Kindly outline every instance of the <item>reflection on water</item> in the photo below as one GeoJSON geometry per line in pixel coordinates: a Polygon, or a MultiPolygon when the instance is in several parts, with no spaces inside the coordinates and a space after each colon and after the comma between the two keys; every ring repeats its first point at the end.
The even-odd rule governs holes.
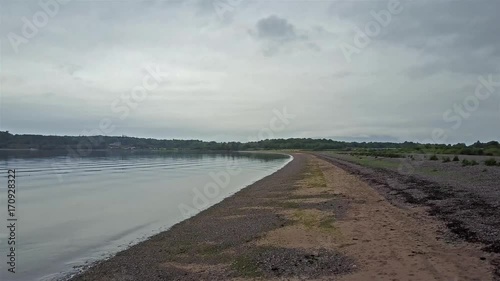
{"type": "MultiPolygon", "coordinates": [[[[85,262],[100,259],[169,227],[185,218],[186,214],[181,211],[180,205],[201,209],[214,204],[260,178],[272,173],[289,161],[289,156],[269,154],[237,153],[197,153],[134,151],[95,151],[89,156],[77,158],[68,156],[68,151],[0,151],[0,169],[4,183],[0,183],[0,220],[6,222],[6,213],[7,169],[16,169],[17,181],[17,215],[18,219],[17,242],[17,274],[7,275],[5,255],[0,256],[0,280],[22,280],[53,279],[85,262]],[[210,183],[222,184],[215,178],[223,174],[228,176],[215,197],[210,196],[205,198],[207,205],[198,205],[193,200],[197,191],[201,191],[210,183]],[[236,167],[240,173],[229,173],[236,167]]],[[[7,249],[6,240],[0,237],[0,249],[3,254],[7,249]]],[[[0,234],[5,236],[6,227],[2,227],[0,234]]]]}

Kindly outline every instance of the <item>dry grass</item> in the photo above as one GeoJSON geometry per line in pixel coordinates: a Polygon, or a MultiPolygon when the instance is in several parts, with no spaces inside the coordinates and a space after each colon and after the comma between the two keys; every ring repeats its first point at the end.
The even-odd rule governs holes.
{"type": "Polygon", "coordinates": [[[327,187],[326,180],[320,167],[316,159],[309,159],[309,160],[306,167],[306,171],[304,174],[304,178],[301,182],[303,186],[310,188],[327,187]]]}

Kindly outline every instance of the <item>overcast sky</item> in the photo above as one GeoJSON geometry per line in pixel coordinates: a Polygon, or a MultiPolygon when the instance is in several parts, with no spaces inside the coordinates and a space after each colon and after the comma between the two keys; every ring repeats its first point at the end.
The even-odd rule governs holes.
{"type": "Polygon", "coordinates": [[[1,82],[0,129],[18,133],[81,135],[102,131],[106,134],[161,138],[198,138],[206,140],[252,140],[268,137],[322,137],[346,140],[429,141],[433,139],[447,143],[500,140],[500,82],[500,50],[500,0],[468,1],[300,1],[201,0],[183,1],[99,1],[75,0],[63,3],[48,0],[32,1],[0,0],[1,26],[1,82]]]}

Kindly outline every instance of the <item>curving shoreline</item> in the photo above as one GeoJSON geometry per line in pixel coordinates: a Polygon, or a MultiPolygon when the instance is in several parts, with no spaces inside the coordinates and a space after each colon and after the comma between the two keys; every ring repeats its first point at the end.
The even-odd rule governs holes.
{"type": "Polygon", "coordinates": [[[217,204],[149,239],[117,254],[108,260],[100,262],[71,280],[107,280],[276,280],[339,280],[343,281],[374,280],[494,280],[493,269],[488,261],[494,260],[495,255],[487,255],[476,245],[459,241],[449,242],[443,241],[441,223],[420,208],[401,208],[394,205],[366,182],[338,166],[309,154],[293,153],[294,159],[281,169],[245,188],[217,204]]]}
{"type": "MultiPolygon", "coordinates": [[[[173,276],[158,277],[162,275],[153,276],[145,272],[155,271],[152,267],[156,264],[164,261],[160,256],[148,256],[152,252],[163,252],[163,250],[157,250],[158,243],[164,242],[164,247],[168,247],[174,245],[186,235],[196,236],[200,232],[209,229],[212,231],[218,231],[207,226],[207,222],[228,214],[236,208],[240,208],[245,206],[250,207],[253,203],[247,201],[248,197],[261,192],[268,186],[276,186],[293,180],[294,176],[299,174],[304,165],[304,159],[301,157],[297,158],[290,154],[280,153],[291,157],[292,158],[275,172],[265,177],[242,189],[219,202],[193,216],[174,225],[169,229],[153,236],[125,250],[119,252],[114,256],[108,259],[96,262],[89,266],[85,267],[83,272],[69,278],[68,280],[109,280],[106,278],[116,278],[115,280],[166,280],[162,278],[172,278],[173,276]],[[149,276],[146,279],[139,279],[145,276],[149,276]]],[[[276,220],[267,216],[263,216],[261,223],[263,227],[261,231],[275,227],[284,223],[286,221],[276,220]]],[[[242,225],[235,228],[235,232],[245,232],[242,225]]]]}

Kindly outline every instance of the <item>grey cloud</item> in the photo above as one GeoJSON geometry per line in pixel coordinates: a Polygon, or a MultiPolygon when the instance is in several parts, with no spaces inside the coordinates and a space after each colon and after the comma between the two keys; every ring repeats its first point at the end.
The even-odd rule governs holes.
{"type": "MultiPolygon", "coordinates": [[[[256,24],[255,31],[250,31],[250,34],[259,41],[263,43],[262,53],[266,56],[272,56],[284,49],[284,46],[288,46],[292,49],[320,52],[322,49],[319,45],[311,40],[307,31],[298,31],[296,27],[286,19],[275,15],[272,15],[261,19],[256,24]]],[[[313,32],[320,33],[326,31],[317,26],[313,27],[313,32]]]]}
{"type": "Polygon", "coordinates": [[[435,71],[448,71],[457,73],[472,74],[490,73],[499,71],[498,64],[500,60],[500,36],[496,36],[498,26],[500,26],[500,17],[496,14],[500,7],[500,1],[482,1],[478,2],[466,1],[449,1],[430,3],[416,3],[408,8],[408,14],[402,17],[401,21],[394,25],[394,30],[383,39],[395,44],[409,42],[415,46],[419,43],[423,46],[422,54],[436,55],[440,57],[440,61],[436,63],[429,63],[426,67],[427,71],[434,67],[435,71]],[[431,45],[433,41],[441,42],[435,46],[431,45]]]}
{"type": "Polygon", "coordinates": [[[299,36],[296,34],[295,27],[286,20],[275,15],[271,15],[271,16],[261,19],[257,23],[256,27],[257,31],[256,35],[259,39],[270,40],[287,41],[296,40],[299,36]]]}
{"type": "MultiPolygon", "coordinates": [[[[500,19],[498,12],[500,8],[500,1],[423,1],[400,1],[404,11],[397,15],[392,15],[392,20],[387,27],[382,27],[383,32],[374,40],[395,46],[410,48],[419,52],[422,59],[430,56],[429,62],[424,65],[409,65],[407,72],[412,78],[427,76],[445,71],[463,74],[478,74],[499,71],[500,53],[500,36],[497,36],[500,19]]],[[[344,1],[336,2],[330,6],[330,14],[351,22],[362,28],[368,21],[373,20],[372,11],[378,12],[384,9],[388,1],[344,1]]]]}

